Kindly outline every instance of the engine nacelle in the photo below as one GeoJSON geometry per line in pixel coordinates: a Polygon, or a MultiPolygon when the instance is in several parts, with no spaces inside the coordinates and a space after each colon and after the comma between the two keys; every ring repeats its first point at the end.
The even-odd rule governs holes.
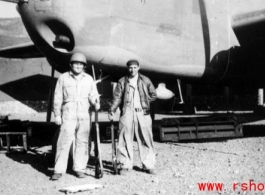
{"type": "Polygon", "coordinates": [[[166,84],[164,83],[159,83],[157,88],[156,89],[157,97],[158,99],[162,99],[166,100],[172,98],[175,94],[171,91],[166,88],[166,84]]]}

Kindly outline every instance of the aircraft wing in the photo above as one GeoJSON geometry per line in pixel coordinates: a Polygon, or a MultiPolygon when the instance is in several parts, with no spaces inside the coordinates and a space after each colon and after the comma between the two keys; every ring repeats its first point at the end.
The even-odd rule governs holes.
{"type": "Polygon", "coordinates": [[[235,15],[232,19],[232,26],[235,33],[239,41],[241,46],[246,46],[250,45],[254,43],[260,43],[262,40],[264,43],[265,37],[265,33],[264,35],[265,29],[265,10],[259,10],[257,11],[235,15]]]}
{"type": "Polygon", "coordinates": [[[25,43],[13,46],[2,48],[0,50],[0,57],[9,58],[35,58],[44,57],[44,56],[32,42],[28,42],[30,43],[25,43]]]}

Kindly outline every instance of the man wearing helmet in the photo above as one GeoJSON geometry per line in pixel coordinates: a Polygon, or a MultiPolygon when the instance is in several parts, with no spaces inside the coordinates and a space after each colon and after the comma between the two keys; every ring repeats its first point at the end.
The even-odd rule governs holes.
{"type": "Polygon", "coordinates": [[[70,62],[70,71],[62,74],[58,79],[55,90],[53,110],[55,117],[55,124],[60,125],[60,131],[57,143],[55,161],[54,173],[50,180],[57,180],[66,172],[69,153],[72,143],[74,143],[75,149],[73,156],[73,169],[78,178],[82,178],[86,176],[84,172],[89,158],[88,143],[90,132],[90,117],[88,111],[91,103],[94,105],[96,110],[100,108],[99,101],[99,97],[95,82],[92,77],[84,72],[86,65],[86,57],[81,53],[76,53],[72,55],[70,62]]]}

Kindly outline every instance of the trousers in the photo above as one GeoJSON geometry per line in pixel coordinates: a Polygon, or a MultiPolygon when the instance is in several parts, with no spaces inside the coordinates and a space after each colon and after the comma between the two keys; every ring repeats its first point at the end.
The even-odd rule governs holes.
{"type": "Polygon", "coordinates": [[[155,163],[155,152],[153,140],[152,127],[152,120],[150,115],[146,115],[142,112],[137,112],[132,108],[126,108],[126,113],[120,118],[119,125],[119,133],[117,151],[117,155],[118,161],[124,169],[133,169],[133,145],[134,135],[135,135],[138,145],[139,152],[141,161],[144,169],[154,169],[155,163]]]}
{"type": "Polygon", "coordinates": [[[85,171],[89,156],[88,144],[90,132],[90,120],[64,120],[63,123],[60,128],[60,131],[56,147],[55,165],[54,170],[55,173],[64,173],[66,172],[69,155],[69,152],[72,144],[74,143],[73,162],[73,170],[76,171],[85,171]]]}

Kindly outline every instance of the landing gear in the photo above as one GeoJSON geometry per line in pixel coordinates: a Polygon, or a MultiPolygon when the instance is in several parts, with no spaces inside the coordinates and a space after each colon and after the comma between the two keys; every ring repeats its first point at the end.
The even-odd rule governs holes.
{"type": "Polygon", "coordinates": [[[49,62],[52,68],[51,71],[50,89],[49,93],[48,102],[48,107],[47,111],[46,122],[50,123],[51,121],[52,107],[53,103],[54,89],[54,81],[55,65],[53,63],[49,62]]]}

